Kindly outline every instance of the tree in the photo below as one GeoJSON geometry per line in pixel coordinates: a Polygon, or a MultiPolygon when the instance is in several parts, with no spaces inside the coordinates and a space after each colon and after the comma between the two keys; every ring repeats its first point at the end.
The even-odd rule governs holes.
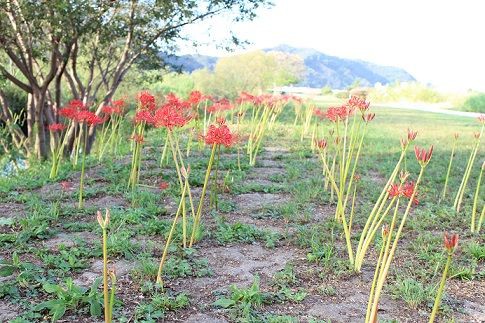
{"type": "Polygon", "coordinates": [[[298,82],[304,72],[304,65],[302,59],[297,56],[279,52],[272,52],[266,53],[262,51],[254,51],[248,53],[221,58],[217,63],[212,74],[207,70],[201,70],[193,72],[194,82],[197,88],[206,92],[210,92],[218,95],[232,98],[238,95],[241,91],[256,92],[261,92],[276,85],[284,85],[298,82]]]}
{"type": "MultiPolygon", "coordinates": [[[[172,50],[177,40],[188,38],[183,32],[183,27],[214,16],[224,14],[232,14],[235,20],[254,19],[256,8],[268,4],[268,0],[178,0],[174,1],[162,0],[122,0],[116,1],[102,0],[78,1],[60,0],[38,1],[16,0],[0,0],[0,50],[9,58],[0,62],[0,72],[12,83],[26,92],[29,96],[27,115],[29,146],[38,158],[45,158],[47,154],[48,134],[45,130],[45,124],[55,122],[57,118],[57,110],[62,102],[62,85],[65,81],[73,97],[81,99],[86,103],[97,102],[96,112],[100,113],[102,106],[111,100],[130,68],[137,62],[151,58],[159,58],[159,49],[172,50]],[[22,74],[16,76],[9,69],[9,65],[13,65],[22,74]]],[[[90,139],[94,137],[94,128],[90,128],[90,139]]],[[[70,133],[74,133],[74,126],[70,129],[70,133]]]]}

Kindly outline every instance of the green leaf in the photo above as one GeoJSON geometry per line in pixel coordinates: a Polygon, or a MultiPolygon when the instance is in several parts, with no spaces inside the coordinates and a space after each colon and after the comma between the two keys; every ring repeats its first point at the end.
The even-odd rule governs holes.
{"type": "Polygon", "coordinates": [[[236,302],[235,301],[231,299],[222,298],[217,300],[212,304],[215,306],[224,308],[228,308],[234,306],[236,302]]]}
{"type": "Polygon", "coordinates": [[[60,289],[58,285],[47,283],[46,282],[43,286],[44,290],[49,294],[57,292],[60,289]]]}
{"type": "Polygon", "coordinates": [[[15,271],[15,266],[7,265],[3,265],[5,266],[0,267],[0,277],[6,277],[12,275],[15,271]]]}
{"type": "Polygon", "coordinates": [[[100,316],[102,311],[100,303],[96,301],[92,301],[91,303],[90,301],[90,312],[91,316],[96,316],[94,317],[100,316]]]}
{"type": "Polygon", "coordinates": [[[13,224],[14,224],[14,219],[12,218],[0,218],[0,226],[4,226],[5,225],[9,226],[13,224]]]}
{"type": "Polygon", "coordinates": [[[65,314],[66,308],[65,304],[63,303],[58,303],[52,308],[51,309],[49,313],[52,315],[52,322],[56,322],[59,319],[65,314]]]}

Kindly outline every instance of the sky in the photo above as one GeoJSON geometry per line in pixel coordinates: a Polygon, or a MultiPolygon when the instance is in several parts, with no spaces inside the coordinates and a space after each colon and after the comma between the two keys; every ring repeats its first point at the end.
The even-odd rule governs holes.
{"type": "Polygon", "coordinates": [[[259,9],[257,18],[253,21],[233,24],[229,16],[220,17],[188,28],[192,37],[205,44],[195,50],[191,47],[181,47],[181,53],[195,53],[220,56],[229,55],[225,51],[216,47],[213,40],[219,41],[228,37],[228,30],[233,30],[236,35],[250,42],[244,49],[237,49],[236,53],[257,49],[273,47],[282,44],[298,47],[313,48],[326,54],[347,58],[362,59],[376,64],[400,67],[412,74],[419,82],[432,84],[438,88],[450,90],[464,90],[468,89],[485,90],[485,1],[477,0],[452,1],[448,0],[369,0],[365,1],[347,0],[332,1],[326,0],[273,0],[274,6],[269,9],[259,9]]]}

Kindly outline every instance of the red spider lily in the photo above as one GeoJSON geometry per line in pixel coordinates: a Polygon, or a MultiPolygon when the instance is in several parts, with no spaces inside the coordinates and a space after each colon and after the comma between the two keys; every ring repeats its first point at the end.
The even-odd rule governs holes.
{"type": "Polygon", "coordinates": [[[362,119],[367,123],[371,121],[375,118],[375,113],[367,113],[369,114],[364,114],[362,115],[362,119]]]}
{"type": "Polygon", "coordinates": [[[415,182],[411,181],[412,182],[406,182],[402,188],[402,195],[410,200],[412,196],[413,198],[412,202],[416,205],[420,204],[417,198],[417,191],[415,194],[415,182]],[[413,196],[414,193],[414,198],[413,196]]]}
{"type": "Polygon", "coordinates": [[[400,184],[392,184],[389,189],[388,191],[389,197],[390,198],[398,197],[402,195],[403,193],[403,191],[400,184]]]}
{"type": "Polygon", "coordinates": [[[417,131],[413,131],[410,129],[408,129],[408,133],[407,137],[409,142],[414,141],[418,133],[417,131]]]}
{"type": "Polygon", "coordinates": [[[389,234],[390,230],[389,228],[389,225],[385,224],[382,228],[382,235],[385,239],[389,234]]]}
{"type": "Polygon", "coordinates": [[[134,122],[137,124],[144,122],[147,124],[153,124],[154,122],[154,117],[151,112],[145,109],[142,109],[137,111],[134,118],[134,122]]]}
{"type": "Polygon", "coordinates": [[[205,139],[206,144],[211,145],[215,144],[218,145],[223,145],[229,147],[236,142],[236,137],[224,123],[218,127],[214,125],[210,125],[207,133],[205,139]]]}
{"type": "Polygon", "coordinates": [[[121,114],[122,110],[119,106],[111,105],[113,106],[103,106],[102,108],[102,112],[107,115],[117,114],[121,114]]]}
{"type": "Polygon", "coordinates": [[[186,112],[180,109],[181,106],[175,104],[167,103],[160,108],[156,110],[153,119],[155,127],[165,127],[171,130],[175,127],[182,127],[191,119],[188,117],[186,112]]]}
{"type": "Polygon", "coordinates": [[[328,144],[326,140],[325,139],[321,139],[321,140],[316,141],[317,147],[320,149],[325,150],[328,144]]]}
{"type": "Polygon", "coordinates": [[[66,181],[62,181],[59,183],[63,191],[69,191],[73,186],[74,185],[70,182],[66,181]]]}
{"type": "Polygon", "coordinates": [[[123,99],[118,99],[120,100],[112,100],[111,103],[112,106],[120,109],[121,110],[125,107],[126,103],[123,99]]]}
{"type": "Polygon", "coordinates": [[[90,111],[86,110],[81,110],[76,114],[74,119],[78,122],[81,123],[86,123],[91,126],[95,125],[94,126],[104,122],[105,120],[98,116],[94,113],[90,111]]]}
{"type": "Polygon", "coordinates": [[[204,95],[199,91],[192,91],[190,94],[188,100],[187,98],[187,102],[194,106],[198,105],[204,99],[204,95]]]}
{"type": "Polygon", "coordinates": [[[165,105],[171,105],[178,109],[179,110],[189,109],[191,106],[190,102],[188,101],[183,101],[178,98],[174,93],[170,93],[166,95],[165,100],[166,100],[165,105]]]}
{"type": "Polygon", "coordinates": [[[130,139],[136,142],[136,143],[140,144],[144,143],[144,136],[140,134],[134,134],[130,139]]]}
{"type": "Polygon", "coordinates": [[[162,181],[159,185],[160,190],[163,190],[161,191],[168,189],[169,187],[169,183],[164,181],[162,181]]]}
{"type": "Polygon", "coordinates": [[[314,115],[320,119],[322,120],[324,119],[326,115],[324,111],[318,108],[315,108],[314,111],[314,115]]]}
{"type": "Polygon", "coordinates": [[[474,132],[473,135],[476,140],[480,139],[481,135],[481,133],[479,132],[474,132]]]}
{"type": "Polygon", "coordinates": [[[480,114],[477,119],[478,119],[478,121],[484,125],[485,125],[485,114],[480,114]]]}
{"type": "Polygon", "coordinates": [[[452,252],[454,251],[458,244],[459,237],[458,234],[449,235],[446,231],[444,234],[444,246],[447,251],[451,253],[452,252]]]}
{"type": "Polygon", "coordinates": [[[239,104],[247,103],[251,103],[255,104],[257,97],[251,94],[246,92],[242,92],[236,100],[236,103],[239,104]]]}
{"type": "Polygon", "coordinates": [[[80,100],[76,99],[72,99],[68,104],[68,106],[74,109],[79,110],[83,110],[87,109],[86,105],[80,100]]]}
{"type": "Polygon", "coordinates": [[[230,101],[224,98],[215,102],[214,103],[213,105],[207,108],[207,110],[209,113],[213,113],[223,111],[227,111],[233,109],[233,105],[230,102],[230,101]]]}
{"type": "Polygon", "coordinates": [[[433,144],[427,152],[424,148],[422,149],[421,149],[417,146],[415,146],[415,154],[416,158],[420,164],[422,166],[426,166],[429,162],[432,156],[433,150],[433,144]]]}
{"type": "Polygon", "coordinates": [[[344,120],[348,118],[353,112],[351,108],[344,105],[345,106],[337,107],[329,107],[326,112],[326,116],[330,121],[335,122],[338,120],[344,120]]]}
{"type": "Polygon", "coordinates": [[[67,127],[64,124],[60,123],[53,123],[48,126],[49,131],[54,132],[62,131],[67,127]]]}
{"type": "Polygon", "coordinates": [[[355,110],[355,108],[357,108],[363,113],[369,109],[370,102],[366,102],[365,99],[357,97],[358,96],[352,96],[349,100],[347,104],[349,104],[347,105],[353,109],[351,110],[355,110]]]}
{"type": "Polygon", "coordinates": [[[410,174],[409,172],[402,170],[401,171],[399,177],[399,178],[402,184],[403,183],[406,181],[410,174]]]}
{"type": "Polygon", "coordinates": [[[152,94],[147,91],[143,91],[139,93],[138,98],[139,103],[141,108],[143,109],[147,109],[151,111],[155,110],[155,98],[152,94]]]}
{"type": "Polygon", "coordinates": [[[72,119],[71,120],[75,119],[75,117],[78,111],[74,108],[69,106],[68,106],[61,108],[59,111],[59,115],[68,119],[72,119]]]}
{"type": "Polygon", "coordinates": [[[87,109],[86,105],[80,100],[74,99],[76,100],[71,100],[67,105],[59,110],[59,115],[68,119],[72,120],[76,119],[78,113],[82,111],[86,111],[87,109]]]}
{"type": "Polygon", "coordinates": [[[409,143],[409,142],[406,138],[402,138],[400,139],[401,147],[404,150],[409,143]]]}

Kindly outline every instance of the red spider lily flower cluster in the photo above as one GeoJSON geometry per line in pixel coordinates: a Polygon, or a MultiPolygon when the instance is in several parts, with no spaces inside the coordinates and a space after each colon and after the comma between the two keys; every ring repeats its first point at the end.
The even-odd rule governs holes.
{"type": "Polygon", "coordinates": [[[69,191],[73,186],[74,185],[70,182],[66,181],[62,181],[59,183],[63,191],[69,191]]]}
{"type": "Polygon", "coordinates": [[[229,147],[234,144],[236,140],[236,135],[232,134],[230,130],[226,124],[220,124],[218,127],[214,125],[210,125],[207,133],[205,136],[205,140],[206,144],[211,145],[223,145],[229,147]]]}
{"type": "Polygon", "coordinates": [[[197,106],[201,102],[209,100],[211,101],[214,99],[209,95],[205,95],[200,92],[195,90],[191,92],[187,100],[188,103],[193,106],[197,106]]]}
{"type": "Polygon", "coordinates": [[[230,102],[228,99],[223,98],[214,102],[213,105],[207,108],[207,111],[211,113],[226,111],[232,110],[234,107],[230,102]]]}
{"type": "Polygon", "coordinates": [[[325,119],[326,117],[326,112],[318,108],[315,108],[314,111],[314,115],[321,120],[325,119]]]}
{"type": "Polygon", "coordinates": [[[169,96],[167,102],[160,108],[155,111],[153,118],[153,122],[156,127],[165,127],[171,131],[174,127],[182,127],[190,121],[189,111],[190,105],[186,102],[180,100],[174,96],[169,96]]]}
{"type": "Polygon", "coordinates": [[[316,144],[319,149],[325,150],[328,144],[326,140],[324,139],[320,139],[322,140],[316,140],[316,144]]]}
{"type": "Polygon", "coordinates": [[[358,109],[363,113],[369,109],[370,103],[371,102],[366,102],[365,99],[356,96],[352,96],[349,100],[347,104],[352,110],[358,109]]]}
{"type": "Polygon", "coordinates": [[[450,253],[452,253],[455,249],[457,247],[459,238],[458,234],[455,234],[451,235],[446,232],[444,234],[444,246],[446,250],[450,253]]]}
{"type": "Polygon", "coordinates": [[[147,124],[153,124],[154,122],[154,117],[150,111],[146,109],[140,109],[135,113],[134,122],[137,124],[139,124],[143,122],[147,124]]]}
{"type": "Polygon", "coordinates": [[[410,129],[408,129],[408,131],[407,138],[409,142],[414,141],[418,133],[417,131],[413,131],[410,129]]]}
{"type": "Polygon", "coordinates": [[[68,119],[75,120],[78,113],[81,111],[87,110],[87,108],[81,100],[74,99],[76,100],[71,100],[68,104],[59,110],[59,115],[68,119]]]}
{"type": "Polygon", "coordinates": [[[168,189],[169,187],[169,183],[164,181],[162,181],[159,185],[159,189],[163,191],[164,190],[168,189]]]}
{"type": "Polygon", "coordinates": [[[107,115],[120,114],[122,114],[124,106],[125,106],[125,101],[123,100],[112,100],[109,105],[106,105],[102,107],[102,112],[107,115]]]}
{"type": "Polygon", "coordinates": [[[398,197],[402,195],[402,191],[401,186],[400,184],[392,184],[389,189],[388,191],[389,197],[390,198],[398,197]]]}
{"type": "Polygon", "coordinates": [[[78,100],[71,100],[67,105],[59,110],[59,115],[77,122],[82,123],[86,123],[91,126],[94,126],[104,122],[105,120],[98,116],[94,113],[88,110],[86,106],[82,101],[78,100]]]}
{"type": "Polygon", "coordinates": [[[362,114],[362,119],[367,123],[368,123],[374,119],[375,117],[375,113],[369,113],[365,114],[362,114]]]}
{"type": "Polygon", "coordinates": [[[483,124],[481,125],[485,125],[485,114],[480,114],[477,119],[478,119],[479,122],[483,124]]]}
{"type": "Polygon", "coordinates": [[[433,147],[432,145],[428,151],[427,151],[423,147],[422,149],[417,146],[415,146],[415,154],[416,158],[420,165],[424,167],[425,166],[428,164],[432,156],[433,151],[433,147]]]}
{"type": "Polygon", "coordinates": [[[141,109],[146,109],[151,111],[155,110],[156,107],[155,102],[155,98],[152,94],[147,91],[143,91],[138,94],[138,101],[141,109]]]}
{"type": "Polygon", "coordinates": [[[410,129],[408,129],[407,138],[401,138],[401,148],[404,150],[408,145],[408,144],[416,139],[418,133],[417,131],[413,131],[410,129]]]}
{"type": "Polygon", "coordinates": [[[130,139],[136,142],[137,143],[142,144],[144,141],[144,136],[139,134],[134,134],[130,139]]]}
{"type": "Polygon", "coordinates": [[[86,123],[91,126],[95,126],[104,122],[105,120],[94,113],[88,110],[81,110],[83,111],[79,111],[75,117],[75,120],[80,123],[86,123]]]}
{"type": "Polygon", "coordinates": [[[348,118],[352,114],[354,110],[348,106],[344,105],[340,107],[329,107],[326,112],[325,115],[327,119],[333,122],[335,122],[339,120],[344,120],[348,118]]]}
{"type": "Polygon", "coordinates": [[[388,190],[389,198],[393,198],[404,197],[408,199],[409,199],[413,198],[412,202],[416,205],[420,204],[417,198],[417,191],[415,194],[415,182],[411,181],[412,182],[407,182],[403,184],[405,185],[399,184],[392,184],[388,190]]]}
{"type": "Polygon", "coordinates": [[[406,182],[402,188],[402,195],[407,198],[409,199],[413,198],[412,202],[416,205],[420,204],[419,203],[419,201],[417,198],[417,194],[415,186],[415,182],[411,181],[410,182],[406,182]]]}
{"type": "Polygon", "coordinates": [[[49,131],[53,132],[57,132],[62,131],[67,127],[64,124],[60,123],[53,123],[48,126],[49,131]]]}

